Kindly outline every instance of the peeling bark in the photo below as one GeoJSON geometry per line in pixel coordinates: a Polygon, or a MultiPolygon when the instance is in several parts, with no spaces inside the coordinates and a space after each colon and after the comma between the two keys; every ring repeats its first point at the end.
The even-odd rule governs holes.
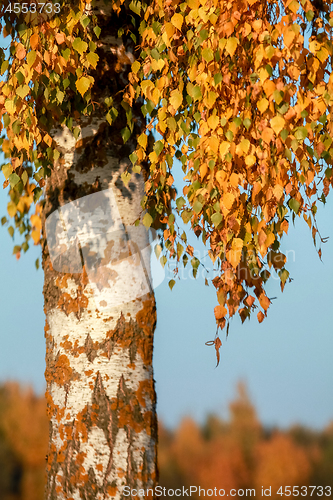
{"type": "MultiPolygon", "coordinates": [[[[138,242],[108,237],[107,246],[101,248],[99,254],[91,250],[101,238],[101,232],[92,229],[89,241],[67,250],[56,265],[52,257],[53,238],[46,234],[47,219],[70,204],[82,211],[81,198],[89,195],[92,201],[110,189],[125,228],[132,228],[134,222],[141,214],[140,202],[144,192],[144,180],[137,173],[127,187],[122,183],[121,174],[130,164],[128,157],[135,145],[132,138],[123,146],[120,130],[124,125],[123,112],[115,96],[120,117],[112,128],[98,112],[98,106],[91,116],[80,120],[81,134],[77,142],[67,130],[59,128],[53,130],[52,135],[62,155],[46,182],[43,215],[43,235],[45,239],[43,254],[45,314],[47,404],[50,423],[50,436],[47,463],[48,478],[46,493],[47,500],[95,500],[123,498],[122,488],[126,485],[136,489],[155,487],[157,476],[156,454],[157,437],[156,398],[152,368],[153,338],[156,320],[155,300],[150,283],[149,252],[133,251],[149,247],[149,237],[144,227],[137,234],[138,242]],[[138,272],[135,266],[143,268],[144,272],[138,272]]],[[[97,12],[103,35],[99,47],[100,62],[95,73],[94,102],[101,102],[108,95],[115,95],[125,86],[133,51],[133,42],[116,39],[119,24],[126,22],[126,16],[119,20],[104,7],[97,12]]],[[[135,123],[135,135],[141,132],[143,123],[139,105],[135,104],[132,110],[135,123]]],[[[95,229],[99,222],[93,206],[91,219],[95,229]]]]}

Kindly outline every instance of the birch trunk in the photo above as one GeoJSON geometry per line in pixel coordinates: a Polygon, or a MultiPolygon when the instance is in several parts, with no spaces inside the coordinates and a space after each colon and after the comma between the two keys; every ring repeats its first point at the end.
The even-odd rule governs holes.
{"type": "MultiPolygon", "coordinates": [[[[123,185],[121,174],[130,164],[128,157],[135,145],[132,139],[124,145],[120,133],[126,122],[117,94],[126,84],[129,65],[133,60],[131,44],[117,38],[118,27],[127,19],[118,19],[103,7],[97,12],[102,35],[99,51],[100,61],[95,73],[94,102],[102,102],[106,96],[113,95],[120,115],[115,125],[110,127],[96,107],[89,119],[80,119],[81,134],[77,142],[68,130],[60,128],[51,131],[63,156],[46,182],[43,228],[46,243],[43,252],[45,315],[47,404],[50,428],[47,474],[46,500],[110,499],[123,497],[122,489],[125,485],[137,489],[154,487],[157,474],[156,457],[157,437],[156,399],[152,367],[153,335],[156,321],[155,302],[150,280],[148,232],[143,227],[134,229],[133,223],[141,214],[140,202],[144,192],[144,179],[136,173],[128,186],[123,185]]],[[[142,130],[142,118],[139,105],[132,108],[136,134],[142,130]]]]}

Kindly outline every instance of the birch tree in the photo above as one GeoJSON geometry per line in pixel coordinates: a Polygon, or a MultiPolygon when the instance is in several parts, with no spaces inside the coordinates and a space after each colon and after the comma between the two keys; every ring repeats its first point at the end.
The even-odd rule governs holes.
{"type": "Polygon", "coordinates": [[[12,237],[17,227],[24,241],[13,249],[18,258],[31,242],[41,244],[44,275],[47,401],[50,426],[46,499],[122,498],[124,485],[136,491],[156,486],[156,400],[152,368],[153,338],[156,316],[149,264],[150,244],[149,227],[161,236],[155,251],[162,265],[173,261],[177,267],[192,265],[194,277],[201,264],[188,240],[189,231],[201,238],[218,273],[212,281],[217,294],[215,339],[207,343],[215,346],[218,364],[222,329],[228,334],[230,320],[237,312],[243,322],[255,312],[260,323],[265,317],[271,302],[266,293],[266,283],[274,272],[279,277],[282,291],[289,280],[286,259],[279,246],[288,231],[289,218],[306,220],[321,258],[323,238],[316,222],[317,205],[325,203],[332,184],[332,33],[333,17],[331,1],[300,0],[223,2],[215,0],[93,1],[14,4],[4,0],[1,9],[2,35],[10,35],[10,53],[1,52],[0,114],[2,131],[1,147],[8,161],[1,167],[9,193],[8,214],[13,221],[8,229],[12,237]],[[185,183],[182,195],[175,190],[173,172],[182,167],[185,183]],[[187,230],[179,229],[176,216],[180,216],[187,230]]]}

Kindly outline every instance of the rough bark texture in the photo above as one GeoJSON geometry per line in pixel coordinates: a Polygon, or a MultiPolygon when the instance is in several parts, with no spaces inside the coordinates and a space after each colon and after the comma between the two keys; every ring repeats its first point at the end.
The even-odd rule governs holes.
{"type": "MultiPolygon", "coordinates": [[[[100,241],[102,231],[95,230],[100,220],[91,202],[91,218],[94,229],[83,237],[82,227],[78,227],[80,245],[63,254],[56,266],[52,257],[51,246],[56,245],[51,237],[46,239],[43,252],[45,315],[47,401],[50,424],[50,440],[47,462],[48,477],[46,495],[47,500],[111,499],[123,497],[122,488],[126,485],[136,489],[154,487],[157,477],[156,454],[157,440],[156,400],[152,367],[153,339],[156,317],[154,296],[149,281],[148,253],[133,254],[133,248],[142,249],[149,245],[148,233],[138,229],[137,240],[117,242],[117,238],[109,237],[105,246],[96,251],[94,245],[100,241]],[[142,262],[146,264],[144,273],[135,270],[142,262]],[[95,260],[89,265],[90,255],[95,260]]],[[[122,183],[121,174],[129,164],[128,157],[134,146],[133,139],[124,145],[119,131],[124,125],[123,115],[111,128],[99,113],[97,105],[94,114],[80,123],[82,133],[77,142],[67,130],[55,129],[51,132],[63,156],[46,182],[43,222],[44,237],[48,218],[70,203],[78,211],[83,211],[77,200],[90,194],[90,200],[100,200],[104,190],[110,190],[125,228],[131,228],[141,212],[140,202],[144,188],[143,178],[137,174],[127,187],[122,183]]],[[[123,89],[127,81],[127,74],[132,58],[133,45],[117,38],[118,25],[126,23],[126,16],[119,20],[104,7],[98,13],[102,34],[99,50],[100,62],[94,75],[96,83],[92,100],[99,102],[123,89]]],[[[132,109],[136,133],[142,129],[142,117],[138,106],[132,109]]]]}

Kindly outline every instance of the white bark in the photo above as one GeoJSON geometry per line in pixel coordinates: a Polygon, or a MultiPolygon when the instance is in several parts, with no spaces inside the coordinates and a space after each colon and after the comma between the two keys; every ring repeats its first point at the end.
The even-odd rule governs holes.
{"type": "MultiPolygon", "coordinates": [[[[144,192],[144,179],[136,173],[127,187],[122,183],[121,174],[129,165],[128,153],[134,146],[133,140],[125,149],[119,140],[119,129],[108,126],[103,117],[96,115],[81,123],[81,148],[76,148],[77,144],[70,132],[59,128],[51,132],[63,156],[45,185],[44,233],[47,237],[43,252],[45,312],[47,318],[45,332],[47,349],[46,360],[47,399],[50,422],[50,443],[48,457],[48,482],[46,496],[48,500],[96,500],[122,498],[122,488],[126,485],[137,489],[154,487],[157,477],[156,463],[157,433],[156,404],[152,364],[153,336],[156,321],[154,297],[152,292],[149,261],[150,252],[148,231],[144,228],[134,229],[134,221],[142,215],[140,202],[144,192]]],[[[114,69],[117,58],[125,50],[115,36],[118,27],[111,24],[111,31],[101,43],[106,53],[100,59],[110,71],[110,82],[114,83],[114,69]]],[[[128,68],[119,74],[119,85],[126,81],[128,68]]],[[[132,112],[137,114],[137,127],[142,121],[138,108],[132,112]]]]}

